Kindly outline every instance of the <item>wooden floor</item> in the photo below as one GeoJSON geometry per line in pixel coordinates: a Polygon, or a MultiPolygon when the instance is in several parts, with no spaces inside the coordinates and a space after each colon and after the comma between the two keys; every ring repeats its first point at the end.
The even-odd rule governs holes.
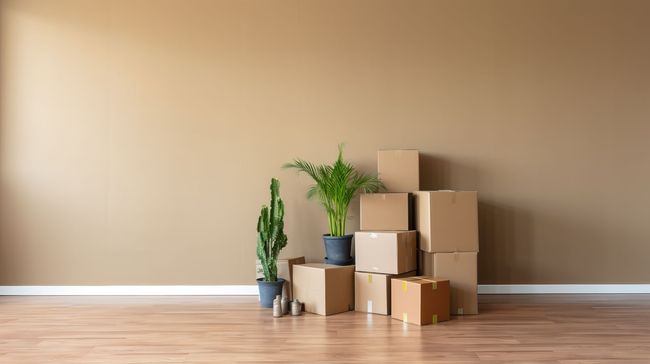
{"type": "Polygon", "coordinates": [[[404,363],[650,363],[650,295],[558,295],[554,296],[481,296],[480,315],[459,318],[433,326],[422,327],[407,325],[387,317],[353,312],[326,317],[311,315],[273,319],[269,309],[260,309],[254,297],[0,297],[0,363],[157,363],[285,363],[289,362],[404,363]]]}

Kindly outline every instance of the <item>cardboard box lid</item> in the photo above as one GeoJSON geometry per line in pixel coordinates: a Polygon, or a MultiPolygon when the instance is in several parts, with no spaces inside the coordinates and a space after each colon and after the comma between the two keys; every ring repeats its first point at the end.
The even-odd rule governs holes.
{"type": "Polygon", "coordinates": [[[425,285],[432,284],[436,285],[441,282],[449,282],[449,280],[445,278],[440,278],[428,276],[414,276],[412,277],[398,278],[394,278],[394,279],[406,282],[408,284],[416,285],[421,286],[425,285]]]}
{"type": "Polygon", "coordinates": [[[399,274],[416,270],[417,268],[417,232],[413,230],[409,231],[393,231],[355,232],[355,251],[356,267],[358,271],[375,272],[389,274],[399,274]]]}
{"type": "Polygon", "coordinates": [[[349,265],[343,266],[330,264],[322,263],[305,263],[307,264],[302,264],[294,265],[294,268],[298,267],[303,268],[318,269],[322,270],[337,269],[343,269],[345,270],[354,269],[354,265],[349,265]]]}

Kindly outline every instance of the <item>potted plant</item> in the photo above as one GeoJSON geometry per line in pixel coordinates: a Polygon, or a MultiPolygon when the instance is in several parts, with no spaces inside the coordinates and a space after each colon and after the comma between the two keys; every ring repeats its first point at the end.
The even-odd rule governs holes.
{"type": "Polygon", "coordinates": [[[383,184],[376,175],[368,175],[358,172],[350,163],[343,161],[343,144],[339,144],[338,158],[333,164],[316,165],[298,158],[290,163],[285,164],[283,168],[291,168],[307,174],[314,180],[315,184],[307,192],[307,198],[317,198],[324,208],[328,217],[329,233],[323,235],[326,254],[326,261],[331,264],[343,265],[352,264],[351,252],[352,234],[346,234],[346,224],[349,205],[352,199],[360,192],[367,193],[376,192],[384,188],[383,184]]]}
{"type": "Polygon", "coordinates": [[[265,205],[262,206],[257,225],[257,256],[259,259],[263,270],[264,278],[257,278],[260,297],[260,303],[262,307],[272,307],[274,298],[278,295],[282,295],[282,290],[285,280],[277,277],[277,262],[280,251],[287,245],[287,237],[283,230],[284,205],[282,200],[279,195],[279,180],[272,178],[270,187],[271,193],[271,198],[270,207],[265,205]]]}

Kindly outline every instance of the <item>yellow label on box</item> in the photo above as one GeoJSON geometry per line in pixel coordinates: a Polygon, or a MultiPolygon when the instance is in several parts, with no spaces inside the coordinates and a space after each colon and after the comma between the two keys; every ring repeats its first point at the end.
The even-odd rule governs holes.
{"type": "Polygon", "coordinates": [[[436,290],[437,288],[437,282],[432,282],[432,290],[436,290]]]}
{"type": "Polygon", "coordinates": [[[406,281],[402,281],[402,289],[405,293],[407,290],[407,283],[406,281]]]}
{"type": "Polygon", "coordinates": [[[408,316],[406,312],[404,312],[402,316],[402,321],[406,323],[408,322],[407,318],[408,316]]]}
{"type": "Polygon", "coordinates": [[[437,315],[435,314],[433,314],[432,319],[432,324],[437,324],[437,315]]]}
{"type": "Polygon", "coordinates": [[[370,274],[368,274],[368,282],[369,284],[372,283],[373,279],[372,280],[372,275],[370,274]]]}

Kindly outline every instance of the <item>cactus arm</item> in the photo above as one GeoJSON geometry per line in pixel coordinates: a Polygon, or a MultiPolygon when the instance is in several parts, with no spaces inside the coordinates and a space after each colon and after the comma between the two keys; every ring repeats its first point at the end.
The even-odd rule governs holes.
{"type": "Polygon", "coordinates": [[[268,281],[270,277],[270,273],[268,267],[268,256],[267,252],[268,234],[268,207],[263,206],[258,220],[257,229],[257,248],[256,250],[258,258],[260,261],[263,270],[265,281],[268,281]]]}

